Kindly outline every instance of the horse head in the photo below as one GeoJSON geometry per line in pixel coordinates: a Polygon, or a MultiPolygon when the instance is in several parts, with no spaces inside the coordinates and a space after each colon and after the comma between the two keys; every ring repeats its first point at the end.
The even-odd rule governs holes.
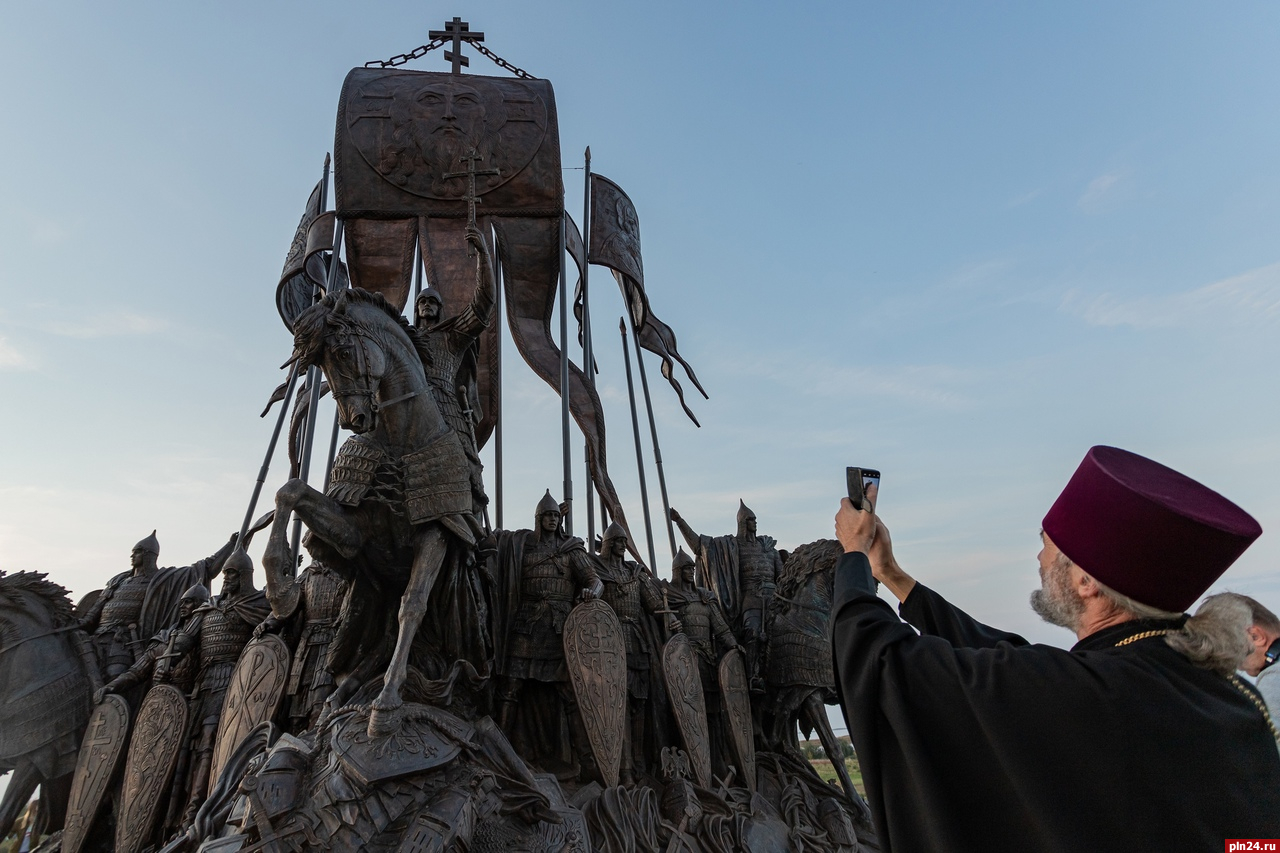
{"type": "Polygon", "coordinates": [[[336,291],[302,313],[294,323],[295,349],[291,362],[296,362],[298,370],[314,364],[323,370],[337,405],[340,425],[358,434],[372,432],[378,425],[379,389],[387,376],[409,373],[419,387],[426,388],[426,380],[413,343],[411,328],[398,310],[379,295],[356,288],[336,291]]]}

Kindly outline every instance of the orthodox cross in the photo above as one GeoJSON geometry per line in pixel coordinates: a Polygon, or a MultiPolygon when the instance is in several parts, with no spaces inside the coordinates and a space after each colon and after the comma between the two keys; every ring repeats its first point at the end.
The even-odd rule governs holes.
{"type": "Polygon", "coordinates": [[[467,164],[467,170],[462,172],[455,172],[445,173],[441,176],[446,179],[465,177],[469,180],[468,194],[464,197],[468,203],[469,217],[469,224],[473,226],[477,225],[476,212],[476,205],[480,200],[476,192],[476,176],[496,176],[500,174],[499,169],[476,169],[476,163],[484,159],[473,146],[468,155],[458,158],[467,164]]]}
{"type": "Polygon", "coordinates": [[[452,50],[446,50],[444,56],[446,60],[452,62],[452,74],[460,76],[462,67],[469,66],[469,59],[461,53],[461,46],[463,42],[474,43],[484,41],[484,32],[470,32],[468,23],[455,16],[452,21],[447,21],[444,30],[431,30],[428,35],[432,40],[443,39],[452,41],[452,50]]]}

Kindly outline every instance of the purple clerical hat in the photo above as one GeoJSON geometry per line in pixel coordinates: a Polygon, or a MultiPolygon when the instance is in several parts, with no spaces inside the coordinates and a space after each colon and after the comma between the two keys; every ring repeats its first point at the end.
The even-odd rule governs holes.
{"type": "Polygon", "coordinates": [[[1199,483],[1150,459],[1111,446],[1093,446],[1043,520],[1044,531],[1058,548],[1086,572],[1105,585],[1141,603],[1168,611],[1185,612],[1263,531],[1257,521],[1234,503],[1199,483]]]}

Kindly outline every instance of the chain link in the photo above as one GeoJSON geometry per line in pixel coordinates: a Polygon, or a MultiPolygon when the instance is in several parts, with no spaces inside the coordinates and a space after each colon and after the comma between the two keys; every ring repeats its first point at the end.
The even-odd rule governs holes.
{"type": "Polygon", "coordinates": [[[397,55],[383,61],[375,61],[365,62],[364,68],[379,67],[384,68],[400,66],[423,56],[427,53],[446,44],[448,40],[444,39],[436,39],[408,53],[397,55]]]}
{"type": "Polygon", "coordinates": [[[537,79],[532,75],[520,68],[510,63],[490,50],[481,43],[475,41],[471,46],[490,59],[496,64],[523,79],[537,79]]]}
{"type": "MultiPolygon", "coordinates": [[[[376,67],[385,68],[400,66],[425,55],[429,52],[447,44],[453,39],[441,39],[434,40],[408,53],[394,56],[386,60],[365,62],[364,68],[376,67]]],[[[511,72],[516,76],[523,79],[537,79],[532,75],[502,58],[479,42],[465,42],[499,66],[511,72]]]]}

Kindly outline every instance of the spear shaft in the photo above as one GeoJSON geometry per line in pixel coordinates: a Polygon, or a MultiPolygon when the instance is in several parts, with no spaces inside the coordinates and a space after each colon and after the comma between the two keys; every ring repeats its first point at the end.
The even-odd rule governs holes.
{"type": "Polygon", "coordinates": [[[621,335],[633,428],[637,464],[646,535],[651,567],[656,566],[656,555],[653,538],[642,452],[642,446],[630,359],[625,321],[621,317],[619,327],[621,335]]]}
{"type": "MultiPolygon", "coordinates": [[[[581,272],[583,305],[582,310],[583,352],[583,365],[589,387],[595,387],[595,375],[589,304],[588,274],[589,264],[583,264],[581,272]]],[[[589,550],[594,550],[595,526],[595,515],[589,443],[584,446],[584,463],[586,468],[584,485],[587,520],[587,542],[589,550]]],[[[585,149],[584,160],[584,211],[583,216],[584,240],[589,240],[591,223],[590,215],[591,152],[589,146],[585,149]]],[[[601,524],[603,530],[604,524],[602,519],[601,524]]]]}
{"type": "Polygon", "coordinates": [[[677,550],[673,524],[670,519],[670,509],[663,464],[643,359],[643,352],[640,342],[638,328],[632,315],[632,329],[637,355],[637,360],[649,423],[664,513],[664,517],[668,534],[672,558],[676,556],[677,550]]]}

